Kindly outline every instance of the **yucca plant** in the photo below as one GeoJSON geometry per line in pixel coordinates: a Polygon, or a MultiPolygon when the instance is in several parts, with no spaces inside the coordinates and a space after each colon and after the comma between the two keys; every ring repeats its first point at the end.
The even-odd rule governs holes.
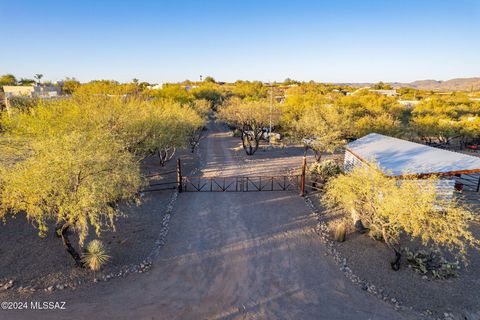
{"type": "Polygon", "coordinates": [[[345,241],[346,233],[346,227],[344,223],[341,223],[336,226],[335,231],[334,237],[335,241],[339,242],[343,242],[345,241]]]}
{"type": "Polygon", "coordinates": [[[92,270],[94,273],[94,279],[95,277],[95,273],[111,258],[108,254],[103,244],[100,240],[91,240],[86,247],[82,260],[85,266],[92,270]]]}

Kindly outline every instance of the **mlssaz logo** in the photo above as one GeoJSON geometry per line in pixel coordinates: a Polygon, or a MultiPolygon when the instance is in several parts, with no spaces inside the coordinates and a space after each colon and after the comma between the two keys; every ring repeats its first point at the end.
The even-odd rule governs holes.
{"type": "Polygon", "coordinates": [[[30,309],[37,310],[66,310],[65,304],[67,304],[64,302],[53,302],[43,301],[45,302],[37,301],[32,301],[30,304],[30,309]]]}

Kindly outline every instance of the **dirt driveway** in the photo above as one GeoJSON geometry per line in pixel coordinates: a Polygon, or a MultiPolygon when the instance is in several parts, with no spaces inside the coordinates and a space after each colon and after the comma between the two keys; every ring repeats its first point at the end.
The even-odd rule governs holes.
{"type": "MultiPolygon", "coordinates": [[[[181,193],[175,207],[166,244],[162,249],[150,272],[99,284],[74,291],[56,292],[41,299],[45,301],[66,301],[67,311],[0,312],[0,319],[282,319],[418,319],[418,316],[405,312],[398,312],[350,283],[325,253],[325,249],[313,230],[315,220],[300,197],[292,192],[253,192],[249,193],[181,193]]],[[[231,138],[221,125],[212,124],[202,145],[202,173],[206,175],[241,173],[246,169],[237,152],[232,149],[238,145],[237,138],[231,138]]]]}

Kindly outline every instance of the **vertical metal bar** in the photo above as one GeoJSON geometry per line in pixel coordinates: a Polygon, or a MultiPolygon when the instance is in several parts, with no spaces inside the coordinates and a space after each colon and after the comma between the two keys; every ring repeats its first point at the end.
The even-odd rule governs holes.
{"type": "Polygon", "coordinates": [[[274,188],[274,178],[272,175],[271,180],[271,189],[273,192],[274,188]]]}
{"type": "Polygon", "coordinates": [[[261,181],[262,177],[260,175],[259,180],[259,185],[258,189],[257,187],[258,191],[262,191],[262,179],[261,181]]]}
{"type": "Polygon", "coordinates": [[[300,194],[303,198],[305,195],[305,181],[306,169],[307,163],[306,156],[304,156],[303,159],[302,168],[302,172],[300,184],[300,194]]]}
{"type": "Polygon", "coordinates": [[[213,189],[213,178],[210,178],[210,190],[212,193],[213,189]]]}
{"type": "Polygon", "coordinates": [[[480,190],[480,175],[479,178],[477,186],[476,192],[479,192],[480,190]]]}
{"type": "Polygon", "coordinates": [[[182,183],[181,163],[181,161],[179,157],[177,160],[177,171],[176,169],[177,173],[177,189],[179,193],[181,193],[183,192],[182,183]]]}

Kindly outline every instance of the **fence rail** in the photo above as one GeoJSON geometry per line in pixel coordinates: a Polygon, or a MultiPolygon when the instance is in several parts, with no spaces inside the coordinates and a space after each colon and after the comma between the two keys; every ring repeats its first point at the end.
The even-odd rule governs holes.
{"type": "MultiPolygon", "coordinates": [[[[181,160],[177,159],[176,171],[165,172],[162,174],[167,174],[176,173],[176,181],[163,181],[149,184],[148,188],[141,191],[146,192],[151,192],[165,190],[176,189],[180,192],[238,192],[283,191],[299,191],[302,197],[305,193],[305,185],[306,159],[304,156],[301,174],[275,175],[241,176],[210,177],[198,176],[182,176],[181,160]]],[[[155,174],[147,177],[152,177],[160,174],[155,174]]]]}
{"type": "Polygon", "coordinates": [[[183,192],[244,192],[267,191],[279,191],[298,190],[300,185],[301,177],[300,175],[289,176],[285,175],[281,176],[245,176],[223,177],[182,177],[181,187],[183,192]]]}

